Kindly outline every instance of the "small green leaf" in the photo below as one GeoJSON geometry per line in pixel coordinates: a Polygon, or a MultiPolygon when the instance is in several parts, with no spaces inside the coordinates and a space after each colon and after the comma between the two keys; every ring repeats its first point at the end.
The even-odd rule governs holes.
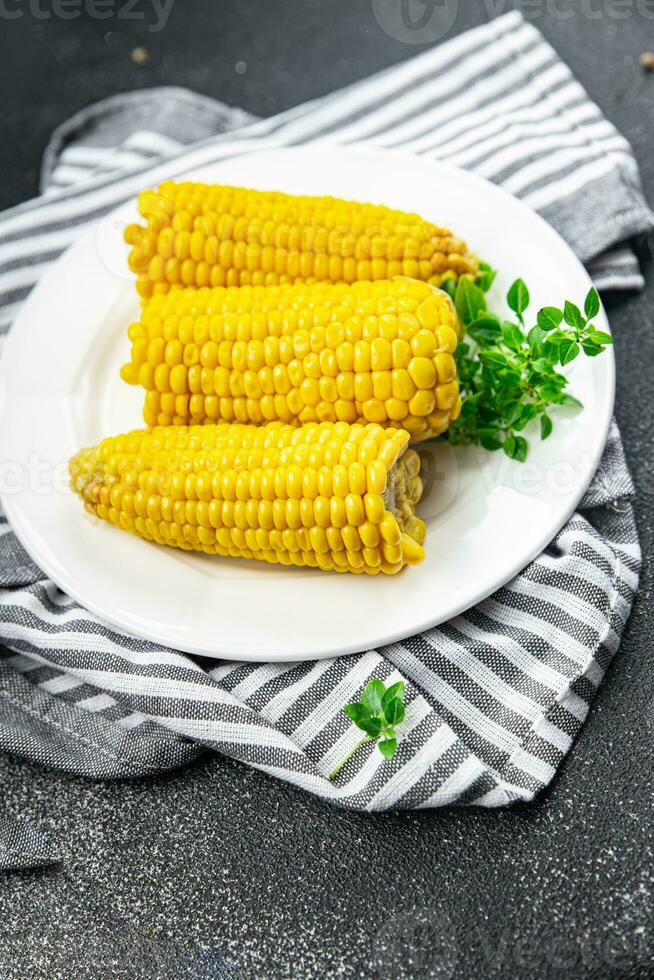
{"type": "Polygon", "coordinates": [[[544,341],[547,335],[545,331],[538,325],[536,325],[527,333],[527,340],[532,351],[537,349],[544,341]]]}
{"type": "Polygon", "coordinates": [[[528,288],[522,279],[518,279],[513,284],[508,292],[507,299],[509,307],[519,316],[528,308],[530,301],[530,296],[528,288]]]}
{"type": "Polygon", "coordinates": [[[552,431],[553,425],[551,418],[547,414],[541,415],[541,421],[540,425],[541,431],[541,439],[544,440],[548,438],[552,431]]]}
{"type": "Polygon", "coordinates": [[[579,346],[575,341],[565,338],[559,346],[559,357],[561,366],[565,366],[577,357],[580,351],[579,346]]]}
{"type": "Polygon", "coordinates": [[[479,344],[493,344],[497,342],[501,336],[501,329],[499,321],[493,314],[484,314],[472,322],[467,329],[470,336],[479,344]]]}
{"type": "Polygon", "coordinates": [[[467,327],[477,319],[481,313],[486,312],[486,300],[483,291],[469,278],[465,276],[459,280],[456,293],[455,302],[458,315],[463,325],[467,327]]]}
{"type": "Polygon", "coordinates": [[[345,705],[343,709],[345,713],[358,727],[362,727],[361,722],[369,720],[371,716],[369,711],[365,706],[358,702],[345,705]]]}
{"type": "Polygon", "coordinates": [[[405,681],[399,681],[387,688],[382,698],[382,709],[385,710],[387,704],[395,698],[403,699],[404,697],[405,681]]]}
{"type": "Polygon", "coordinates": [[[526,424],[536,418],[540,411],[538,406],[532,403],[528,403],[522,407],[520,415],[520,421],[526,424]]]}
{"type": "Polygon", "coordinates": [[[497,273],[488,263],[481,261],[479,264],[479,271],[476,279],[476,283],[483,292],[488,292],[492,286],[496,277],[497,273]]]}
{"type": "Polygon", "coordinates": [[[579,330],[583,329],[586,323],[584,316],[576,305],[567,300],[566,299],[564,310],[564,319],[567,324],[579,330]]]}
{"type": "Polygon", "coordinates": [[[557,328],[556,330],[548,334],[547,339],[547,343],[552,347],[557,347],[562,341],[566,339],[566,334],[557,328]]]}
{"type": "Polygon", "coordinates": [[[524,462],[526,458],[528,449],[528,445],[524,437],[509,435],[504,442],[504,451],[510,458],[520,462],[524,462]]]}
{"type": "Polygon", "coordinates": [[[585,354],[590,357],[595,357],[602,353],[604,349],[603,346],[594,343],[590,340],[586,339],[581,342],[582,348],[585,354]]]}
{"type": "Polygon", "coordinates": [[[544,375],[548,375],[551,373],[553,365],[549,359],[545,357],[540,357],[533,361],[531,365],[532,370],[537,374],[544,375]]]}
{"type": "Polygon", "coordinates": [[[559,341],[553,343],[550,339],[550,335],[542,346],[542,352],[543,356],[549,363],[550,367],[552,367],[558,363],[559,359],[559,348],[558,350],[559,341]]]}
{"type": "Polygon", "coordinates": [[[380,735],[382,727],[382,722],[380,718],[376,717],[370,717],[359,722],[357,726],[364,731],[372,738],[376,738],[380,735]]]}
{"type": "Polygon", "coordinates": [[[597,315],[600,309],[600,301],[598,293],[596,289],[592,287],[586,297],[584,307],[587,320],[590,320],[597,315]]]}
{"type": "Polygon", "coordinates": [[[529,444],[526,439],[523,439],[522,436],[516,436],[516,454],[515,459],[517,459],[519,463],[524,463],[527,457],[527,453],[529,452],[529,444]]]}
{"type": "Polygon", "coordinates": [[[579,408],[583,408],[583,403],[573,396],[566,393],[561,393],[557,399],[557,404],[563,407],[579,408]]]}
{"type": "Polygon", "coordinates": [[[548,332],[559,327],[563,319],[563,313],[560,309],[553,307],[545,307],[538,312],[537,319],[538,325],[543,331],[548,332]]]}
{"type": "Polygon", "coordinates": [[[457,289],[457,281],[451,276],[449,276],[442,281],[440,288],[448,294],[453,301],[455,300],[457,289]]]}
{"type": "Polygon", "coordinates": [[[404,718],[405,712],[404,704],[402,702],[399,698],[392,698],[384,708],[384,715],[386,720],[389,725],[396,725],[401,723],[404,718]]]}
{"type": "Polygon", "coordinates": [[[501,368],[506,367],[508,363],[506,355],[499,351],[492,351],[480,350],[479,356],[483,363],[496,368],[501,368]]]}
{"type": "Polygon", "coordinates": [[[520,350],[524,344],[525,338],[523,333],[517,325],[509,321],[505,321],[502,326],[502,337],[505,345],[516,352],[520,350]]]}
{"type": "Polygon", "coordinates": [[[611,334],[592,328],[588,334],[588,339],[592,342],[598,345],[611,345],[614,341],[611,334]]]}
{"type": "Polygon", "coordinates": [[[375,715],[381,712],[382,708],[382,699],[385,692],[385,688],[383,682],[377,678],[373,678],[368,683],[362,694],[360,701],[362,705],[368,709],[371,714],[375,715]]]}
{"type": "Polygon", "coordinates": [[[397,739],[393,737],[389,737],[379,742],[378,745],[380,751],[387,760],[393,759],[397,749],[397,739]]]}
{"type": "Polygon", "coordinates": [[[482,430],[478,430],[477,433],[480,445],[489,451],[496,451],[502,449],[502,443],[497,437],[496,433],[492,431],[482,430]]]}

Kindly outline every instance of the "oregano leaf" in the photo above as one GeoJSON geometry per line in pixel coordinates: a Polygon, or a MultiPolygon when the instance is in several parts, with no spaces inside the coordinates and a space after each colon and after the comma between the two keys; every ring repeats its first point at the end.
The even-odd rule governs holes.
{"type": "Polygon", "coordinates": [[[459,281],[456,292],[455,301],[457,312],[462,323],[466,327],[473,323],[487,307],[486,300],[483,292],[468,276],[463,276],[459,281]]]}
{"type": "Polygon", "coordinates": [[[586,323],[586,321],[583,315],[577,306],[571,302],[566,300],[564,308],[564,319],[567,324],[578,330],[583,330],[586,323]]]}
{"type": "Polygon", "coordinates": [[[379,749],[383,756],[388,760],[393,758],[397,749],[397,739],[394,737],[388,737],[379,742],[379,749]]]}
{"type": "Polygon", "coordinates": [[[399,681],[387,688],[382,698],[382,708],[385,710],[386,705],[392,700],[396,698],[403,699],[404,695],[405,683],[404,681],[399,681]]]}
{"type": "Polygon", "coordinates": [[[509,307],[520,317],[528,307],[530,302],[530,296],[528,288],[522,279],[519,279],[514,282],[509,291],[507,297],[509,307]]]}
{"type": "Polygon", "coordinates": [[[593,328],[588,332],[588,339],[594,343],[600,345],[612,345],[614,342],[612,335],[602,331],[597,330],[593,328]]]}
{"type": "Polygon", "coordinates": [[[382,700],[385,690],[383,682],[376,677],[369,681],[364,690],[361,697],[361,704],[365,706],[373,716],[380,713],[382,709],[382,700]]]}
{"type": "Polygon", "coordinates": [[[545,307],[538,312],[537,317],[537,321],[539,326],[543,331],[548,332],[559,327],[563,319],[563,313],[560,309],[553,307],[545,307]]]}
{"type": "Polygon", "coordinates": [[[346,704],[343,710],[358,727],[361,727],[359,722],[370,719],[371,715],[367,707],[359,703],[346,704]]]}
{"type": "Polygon", "coordinates": [[[480,289],[485,293],[489,291],[493,284],[497,274],[497,271],[492,268],[487,262],[481,261],[479,264],[479,271],[477,275],[476,282],[480,289]]]}
{"type": "Polygon", "coordinates": [[[560,364],[564,367],[578,356],[580,350],[579,346],[575,341],[565,338],[559,346],[559,354],[560,364]]]}
{"type": "Polygon", "coordinates": [[[506,320],[502,326],[502,338],[506,346],[515,351],[519,351],[523,345],[525,338],[523,333],[517,325],[506,320]]]}
{"type": "Polygon", "coordinates": [[[597,315],[600,309],[600,301],[598,293],[594,286],[592,287],[588,293],[585,300],[584,308],[587,320],[590,320],[597,315]]]}
{"type": "Polygon", "coordinates": [[[386,720],[389,725],[395,725],[401,723],[404,718],[405,710],[404,706],[401,700],[397,697],[390,700],[384,709],[384,715],[386,720]]]}
{"type": "Polygon", "coordinates": [[[380,718],[376,717],[369,717],[371,718],[361,720],[358,724],[358,727],[364,731],[372,738],[376,738],[381,734],[382,726],[382,722],[380,718]]]}

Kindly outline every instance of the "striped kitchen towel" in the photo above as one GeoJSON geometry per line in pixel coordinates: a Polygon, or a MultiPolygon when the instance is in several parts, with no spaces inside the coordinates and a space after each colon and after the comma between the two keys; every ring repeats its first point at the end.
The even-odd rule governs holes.
{"type": "MultiPolygon", "coordinates": [[[[492,807],[533,799],[551,780],[584,721],[595,692],[616,649],[637,588],[640,554],[630,501],[632,486],[615,425],[600,468],[578,511],[542,555],[498,593],[447,624],[388,647],[316,663],[256,664],[206,662],[133,638],[102,623],[55,587],[29,559],[6,523],[0,523],[0,739],[0,748],[38,763],[92,778],[136,777],[181,766],[208,749],[221,752],[342,806],[365,810],[471,804],[492,807]],[[373,677],[407,681],[407,712],[396,757],[386,762],[375,748],[357,752],[333,783],[326,776],[358,737],[341,709],[373,677]]],[[[512,13],[349,88],[263,121],[176,88],[120,96],[87,110],[58,130],[46,156],[42,196],[0,216],[0,331],[5,332],[32,286],[80,231],[143,188],[213,161],[266,148],[324,140],[392,147],[450,161],[496,181],[545,215],[587,264],[600,288],[641,288],[643,281],[628,240],[653,228],[632,152],[534,27],[512,13]]]]}

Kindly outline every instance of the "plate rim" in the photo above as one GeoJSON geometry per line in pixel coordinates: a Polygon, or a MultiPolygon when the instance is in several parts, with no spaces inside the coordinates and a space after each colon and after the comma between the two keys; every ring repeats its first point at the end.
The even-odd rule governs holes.
{"type": "MultiPolygon", "coordinates": [[[[50,562],[33,548],[30,535],[31,523],[20,507],[20,495],[0,494],[3,508],[12,529],[29,556],[59,588],[107,625],[121,633],[159,644],[163,647],[220,660],[238,660],[246,662],[298,662],[304,660],[319,660],[361,652],[361,643],[343,644],[336,650],[332,647],[313,648],[309,654],[273,655],[262,653],[260,643],[241,639],[238,646],[221,639],[219,651],[193,643],[185,644],[180,636],[172,646],[170,635],[154,626],[145,629],[130,621],[131,613],[114,618],[101,603],[88,598],[72,579],[54,574],[50,562]]],[[[534,560],[568,522],[592,481],[606,446],[615,404],[616,368],[613,347],[606,352],[604,363],[608,371],[609,396],[603,402],[605,410],[596,427],[599,438],[582,479],[578,482],[567,506],[529,552],[521,555],[519,561],[513,561],[507,574],[496,579],[472,599],[466,598],[452,605],[445,616],[428,616],[406,628],[390,632],[380,626],[364,648],[371,649],[391,644],[434,627],[453,618],[487,598],[501,588],[534,560]]],[[[304,147],[276,147],[250,151],[244,155],[309,155],[331,153],[369,157],[400,158],[476,183],[485,193],[489,191],[510,201],[526,212],[563,246],[584,277],[592,283],[588,272],[562,236],[539,214],[503,188],[479,176],[449,163],[422,157],[404,151],[362,146],[345,146],[318,142],[304,147]]],[[[31,310],[56,278],[59,265],[83,250],[96,235],[100,222],[119,216],[134,205],[131,198],[92,223],[62,254],[36,285],[22,306],[10,330],[0,362],[0,431],[8,414],[10,398],[5,385],[6,366],[18,341],[21,324],[32,319],[31,310]]],[[[200,179],[202,174],[233,158],[199,166],[181,174],[176,179],[200,179]]]]}

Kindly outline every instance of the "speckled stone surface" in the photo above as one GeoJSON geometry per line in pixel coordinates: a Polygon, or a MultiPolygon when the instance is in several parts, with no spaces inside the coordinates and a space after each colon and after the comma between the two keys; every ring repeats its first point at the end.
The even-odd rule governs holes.
{"type": "MultiPolygon", "coordinates": [[[[340,812],[258,773],[221,758],[206,757],[186,771],[149,781],[97,784],[67,779],[0,756],[0,795],[10,814],[35,821],[62,845],[64,868],[0,877],[0,978],[148,978],[174,977],[315,978],[333,977],[644,978],[654,974],[652,797],[654,734],[652,567],[646,560],[641,591],[627,633],[581,737],[548,794],[535,805],[501,812],[427,812],[369,816],[340,812]]],[[[380,29],[372,11],[377,0],[241,0],[237,3],[177,0],[165,31],[148,33],[148,20],[35,20],[30,15],[0,24],[0,91],[11,94],[0,103],[0,206],[7,207],[34,192],[39,160],[51,128],[84,104],[118,91],[160,83],[187,85],[265,116],[408,57],[422,49],[393,40],[380,29]],[[146,67],[136,67],[129,53],[139,45],[149,52],[146,67]]],[[[535,20],[603,109],[635,146],[650,198],[654,200],[654,77],[639,66],[641,52],[654,48],[654,22],[637,13],[637,4],[594,0],[583,7],[601,17],[589,19],[574,0],[557,6],[572,17],[555,17],[552,3],[529,3],[530,12],[551,10],[535,20]]],[[[654,516],[653,273],[648,265],[648,292],[643,296],[609,300],[619,370],[617,413],[638,491],[637,512],[645,558],[652,554],[654,516]]],[[[512,5],[465,0],[450,35],[487,19],[489,10],[512,5]]],[[[134,9],[152,20],[150,0],[139,0],[134,9]]]]}

